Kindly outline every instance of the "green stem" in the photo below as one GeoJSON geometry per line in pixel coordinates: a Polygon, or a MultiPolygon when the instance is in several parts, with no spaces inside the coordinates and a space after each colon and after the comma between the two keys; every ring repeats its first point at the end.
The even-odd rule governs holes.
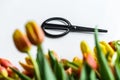
{"type": "Polygon", "coordinates": [[[36,76],[37,80],[41,80],[39,69],[37,63],[33,58],[30,52],[27,52],[29,57],[30,57],[31,60],[33,64],[36,76]]]}
{"type": "Polygon", "coordinates": [[[10,80],[15,80],[9,77],[5,77],[5,79],[10,80]]]}

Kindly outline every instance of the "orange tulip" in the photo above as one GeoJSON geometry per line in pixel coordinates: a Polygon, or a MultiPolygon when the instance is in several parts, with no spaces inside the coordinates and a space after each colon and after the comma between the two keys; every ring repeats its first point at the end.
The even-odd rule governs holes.
{"type": "Polygon", "coordinates": [[[27,35],[32,44],[37,45],[41,44],[43,42],[44,38],[44,34],[41,28],[33,21],[29,21],[25,26],[27,35]]]}
{"type": "Polygon", "coordinates": [[[16,47],[19,51],[24,52],[28,52],[30,50],[31,46],[31,44],[29,40],[26,35],[24,35],[21,31],[17,29],[17,31],[16,29],[14,33],[13,34],[13,39],[16,47]]]}
{"type": "Polygon", "coordinates": [[[34,73],[34,69],[33,65],[29,65],[21,62],[18,63],[22,66],[23,69],[31,73],[34,73]]]}
{"type": "Polygon", "coordinates": [[[98,68],[98,65],[94,58],[91,54],[87,53],[84,53],[83,57],[85,61],[86,61],[89,66],[95,70],[99,69],[98,68]]]}

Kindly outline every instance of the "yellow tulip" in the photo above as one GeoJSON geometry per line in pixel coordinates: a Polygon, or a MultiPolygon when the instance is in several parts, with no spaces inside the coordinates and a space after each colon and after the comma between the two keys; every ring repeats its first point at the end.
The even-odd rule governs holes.
{"type": "MultiPolygon", "coordinates": [[[[107,56],[108,51],[107,53],[106,47],[102,44],[100,42],[99,46],[100,44],[101,49],[105,56],[106,54],[107,56]]],[[[95,55],[97,53],[96,48],[95,46],[94,49],[95,55]]]]}
{"type": "Polygon", "coordinates": [[[29,21],[25,26],[26,32],[28,37],[32,44],[37,45],[41,44],[43,42],[44,38],[44,34],[42,30],[36,23],[37,22],[32,21],[29,21]]]}
{"type": "Polygon", "coordinates": [[[107,51],[108,51],[109,55],[111,55],[111,57],[114,53],[114,50],[112,48],[107,42],[103,41],[99,42],[105,46],[107,51]]]}
{"type": "Polygon", "coordinates": [[[107,58],[110,63],[112,59],[112,57],[115,52],[111,46],[106,42],[104,41],[99,42],[104,45],[106,49],[107,53],[106,56],[107,54],[107,58]]]}
{"type": "Polygon", "coordinates": [[[79,66],[81,66],[83,62],[83,60],[78,57],[74,57],[73,59],[73,63],[74,63],[79,66]]]}
{"type": "Polygon", "coordinates": [[[31,48],[31,44],[26,35],[21,32],[20,30],[16,29],[14,33],[13,32],[13,37],[14,43],[17,49],[21,52],[28,52],[31,48]]]}
{"type": "Polygon", "coordinates": [[[80,48],[81,46],[81,50],[83,54],[86,53],[92,53],[89,46],[88,45],[86,41],[81,41],[80,48]]]}
{"type": "Polygon", "coordinates": [[[30,50],[31,46],[31,44],[26,35],[25,35],[19,30],[17,28],[13,34],[13,39],[16,47],[19,51],[24,52],[28,52],[30,50]]]}
{"type": "Polygon", "coordinates": [[[82,40],[84,41],[81,41],[80,46],[83,56],[85,54],[83,53],[93,54],[91,55],[95,56],[91,49],[90,48],[86,41],[82,40]]]}

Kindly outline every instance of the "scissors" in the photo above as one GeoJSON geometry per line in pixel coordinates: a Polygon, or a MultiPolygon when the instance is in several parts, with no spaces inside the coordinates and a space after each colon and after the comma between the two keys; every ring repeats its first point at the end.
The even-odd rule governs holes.
{"type": "MultiPolygon", "coordinates": [[[[58,38],[64,36],[70,32],[93,32],[96,30],[93,28],[86,27],[80,26],[76,26],[71,24],[67,19],[59,17],[54,17],[50,18],[46,20],[42,23],[41,27],[43,31],[47,37],[56,38],[58,38]],[[62,33],[58,34],[54,34],[47,31],[45,30],[53,30],[58,31],[62,31],[62,33]],[[59,24],[51,23],[49,23],[53,21],[58,21],[62,23],[64,24],[59,24]]],[[[108,31],[103,29],[98,29],[98,32],[101,32],[106,33],[108,31]]]]}

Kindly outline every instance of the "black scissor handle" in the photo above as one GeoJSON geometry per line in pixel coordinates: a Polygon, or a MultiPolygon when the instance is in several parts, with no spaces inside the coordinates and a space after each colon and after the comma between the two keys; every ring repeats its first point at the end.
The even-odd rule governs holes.
{"type": "Polygon", "coordinates": [[[71,26],[71,23],[67,20],[63,18],[59,17],[52,17],[54,18],[50,18],[46,20],[42,23],[41,27],[47,37],[49,37],[56,38],[61,37],[67,34],[67,32],[68,34],[70,30],[68,29],[70,28],[65,27],[55,27],[53,26],[49,27],[51,26],[47,27],[47,23],[51,21],[59,21],[65,24],[63,25],[67,25],[69,27],[71,26]],[[58,35],[49,33],[44,29],[53,29],[66,30],[66,31],[61,34],[56,34],[58,35]]]}

